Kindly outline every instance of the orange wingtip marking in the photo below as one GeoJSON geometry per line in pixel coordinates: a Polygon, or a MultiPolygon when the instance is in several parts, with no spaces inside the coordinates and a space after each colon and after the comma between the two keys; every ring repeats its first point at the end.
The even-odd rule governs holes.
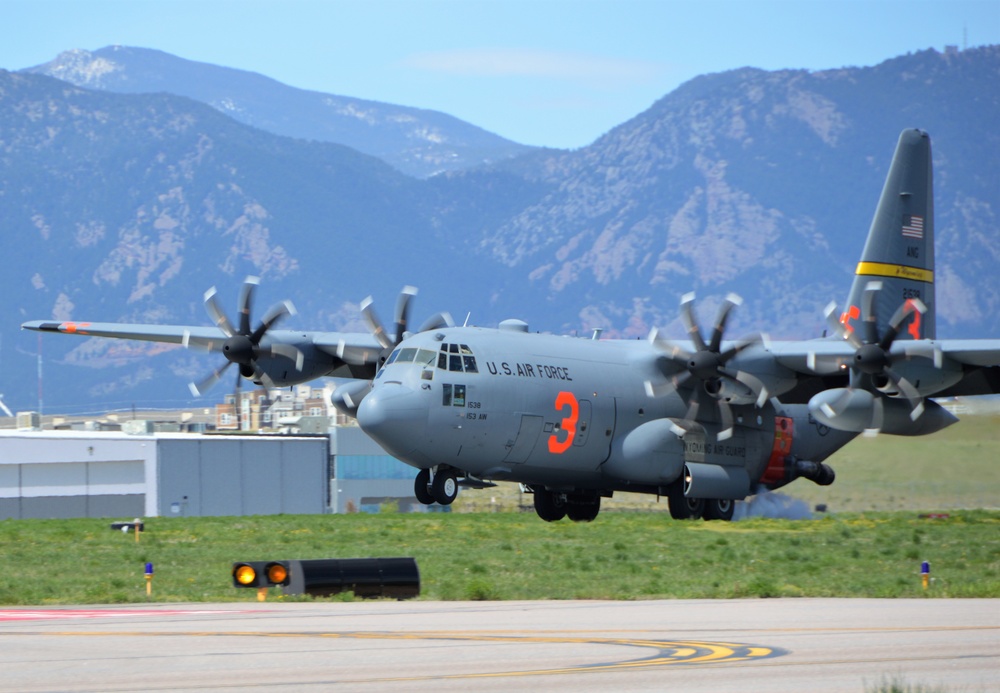
{"type": "Polygon", "coordinates": [[[90,326],[90,322],[78,323],[72,322],[62,323],[60,327],[64,332],[72,334],[79,332],[85,334],[85,328],[90,326]]]}

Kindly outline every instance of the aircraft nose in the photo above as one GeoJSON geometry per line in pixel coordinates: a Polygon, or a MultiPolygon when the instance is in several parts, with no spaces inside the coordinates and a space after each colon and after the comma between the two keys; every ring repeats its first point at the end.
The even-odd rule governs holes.
{"type": "Polygon", "coordinates": [[[357,421],[364,432],[374,439],[391,454],[404,459],[426,435],[426,427],[428,418],[427,405],[420,393],[402,384],[389,383],[376,386],[362,401],[357,412],[357,421]]]}

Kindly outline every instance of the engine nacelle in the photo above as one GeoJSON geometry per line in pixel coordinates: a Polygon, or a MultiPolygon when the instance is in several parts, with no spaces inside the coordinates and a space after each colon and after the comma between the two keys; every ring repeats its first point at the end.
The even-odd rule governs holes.
{"type": "Polygon", "coordinates": [[[643,424],[627,434],[621,444],[620,454],[614,456],[606,462],[603,468],[606,474],[635,482],[657,485],[664,485],[680,477],[684,463],[684,443],[676,434],[673,429],[674,424],[668,419],[657,419],[643,424]]]}
{"type": "Polygon", "coordinates": [[[757,400],[757,396],[749,387],[738,381],[728,378],[719,378],[715,380],[705,382],[705,388],[706,392],[714,397],[724,400],[733,405],[746,405],[755,403],[757,400]]]}
{"type": "MultiPolygon", "coordinates": [[[[873,426],[875,419],[876,396],[866,390],[841,388],[820,392],[811,399],[808,406],[811,415],[822,423],[840,431],[860,432],[873,426]]],[[[958,421],[957,417],[932,400],[922,400],[923,409],[919,416],[913,421],[911,404],[906,398],[880,397],[882,410],[880,431],[887,434],[909,436],[925,435],[936,432],[958,421]]]]}
{"type": "Polygon", "coordinates": [[[372,385],[371,381],[354,381],[341,385],[335,389],[331,396],[331,402],[338,411],[353,418],[356,418],[358,408],[366,395],[371,391],[372,385]]]}
{"type": "Polygon", "coordinates": [[[750,493],[750,481],[748,473],[744,467],[727,466],[690,462],[684,466],[684,495],[688,498],[727,499],[742,500],[750,493]]]}
{"type": "Polygon", "coordinates": [[[837,430],[855,432],[860,432],[872,427],[875,411],[875,396],[866,390],[858,389],[837,388],[820,392],[811,398],[808,405],[810,414],[821,423],[837,430]]]}

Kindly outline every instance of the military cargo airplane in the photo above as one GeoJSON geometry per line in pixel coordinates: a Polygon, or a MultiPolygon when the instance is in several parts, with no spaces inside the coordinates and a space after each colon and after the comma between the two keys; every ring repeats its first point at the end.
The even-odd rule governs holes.
{"type": "Polygon", "coordinates": [[[868,428],[895,435],[926,435],[954,423],[957,419],[930,397],[1000,393],[1000,340],[936,340],[934,276],[934,227],[930,138],[919,129],[902,132],[844,311],[831,304],[825,309],[831,335],[806,341],[773,342],[760,335],[725,341],[727,318],[741,300],[733,294],[725,298],[709,333],[701,331],[691,293],[681,298],[680,315],[690,338],[682,342],[665,339],[655,329],[646,341],[569,337],[532,333],[524,322],[509,319],[494,329],[456,325],[447,314],[435,315],[414,332],[409,331],[409,303],[416,290],[406,287],[397,302],[394,331],[385,329],[368,298],[360,306],[372,334],[277,331],[270,329],[293,308],[279,303],[251,330],[250,312],[256,280],[249,278],[240,297],[238,328],[227,319],[211,290],[204,300],[216,328],[37,321],[23,324],[25,329],[178,343],[224,353],[227,363],[191,388],[200,393],[213,385],[229,365],[237,363],[242,376],[270,386],[303,382],[326,374],[354,378],[334,391],[333,403],[391,454],[416,468],[415,495],[423,503],[452,504],[461,486],[484,487],[499,481],[519,482],[533,495],[536,512],[545,521],[596,519],[603,499],[625,491],[666,496],[672,517],[731,520],[735,502],[762,489],[775,489],[801,477],[826,486],[836,478],[826,459],[868,428]]]}

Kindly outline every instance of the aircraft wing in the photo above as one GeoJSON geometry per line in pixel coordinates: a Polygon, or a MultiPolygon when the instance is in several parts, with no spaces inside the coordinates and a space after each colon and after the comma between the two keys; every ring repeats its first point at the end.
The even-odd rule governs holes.
{"type": "MultiPolygon", "coordinates": [[[[965,339],[947,340],[900,340],[893,344],[892,351],[912,354],[959,364],[962,370],[962,378],[957,384],[930,395],[936,397],[1000,394],[1000,340],[965,339]]],[[[769,345],[767,350],[778,364],[796,373],[799,383],[795,390],[801,390],[801,397],[789,396],[790,402],[821,389],[838,386],[833,379],[846,376],[856,351],[850,343],[840,339],[818,339],[809,341],[787,342],[776,342],[769,345]]]]}
{"type": "Polygon", "coordinates": [[[355,366],[377,364],[383,348],[373,335],[362,333],[316,333],[312,339],[312,343],[317,349],[337,358],[347,364],[355,366]]]}
{"type": "Polygon", "coordinates": [[[216,351],[221,350],[226,336],[218,327],[192,326],[173,326],[138,324],[64,321],[30,321],[22,324],[21,329],[96,337],[126,339],[181,344],[197,346],[204,350],[216,351]]]}
{"type": "MultiPolygon", "coordinates": [[[[368,333],[316,332],[285,330],[272,330],[261,343],[262,348],[272,355],[286,355],[298,361],[295,373],[285,377],[272,376],[272,380],[280,384],[299,382],[327,375],[352,378],[369,379],[373,377],[382,352],[382,347],[374,336],[368,333]]],[[[63,321],[30,321],[22,324],[22,329],[94,337],[146,341],[177,344],[203,351],[222,351],[227,337],[219,327],[63,321]]],[[[262,365],[265,359],[257,358],[258,365],[262,365]]]]}
{"type": "Polygon", "coordinates": [[[797,373],[810,376],[818,373],[831,374],[836,373],[847,367],[854,357],[855,349],[850,343],[840,339],[814,339],[816,340],[785,342],[772,342],[767,345],[767,350],[779,364],[797,373]]]}
{"type": "Polygon", "coordinates": [[[948,358],[968,366],[989,367],[1000,367],[1000,340],[966,340],[938,340],[933,343],[939,346],[943,354],[948,358]]]}
{"type": "Polygon", "coordinates": [[[1000,394],[1000,340],[937,340],[934,344],[939,347],[944,358],[957,362],[962,365],[963,374],[962,381],[934,395],[937,397],[966,396],[979,395],[1000,394]]]}

